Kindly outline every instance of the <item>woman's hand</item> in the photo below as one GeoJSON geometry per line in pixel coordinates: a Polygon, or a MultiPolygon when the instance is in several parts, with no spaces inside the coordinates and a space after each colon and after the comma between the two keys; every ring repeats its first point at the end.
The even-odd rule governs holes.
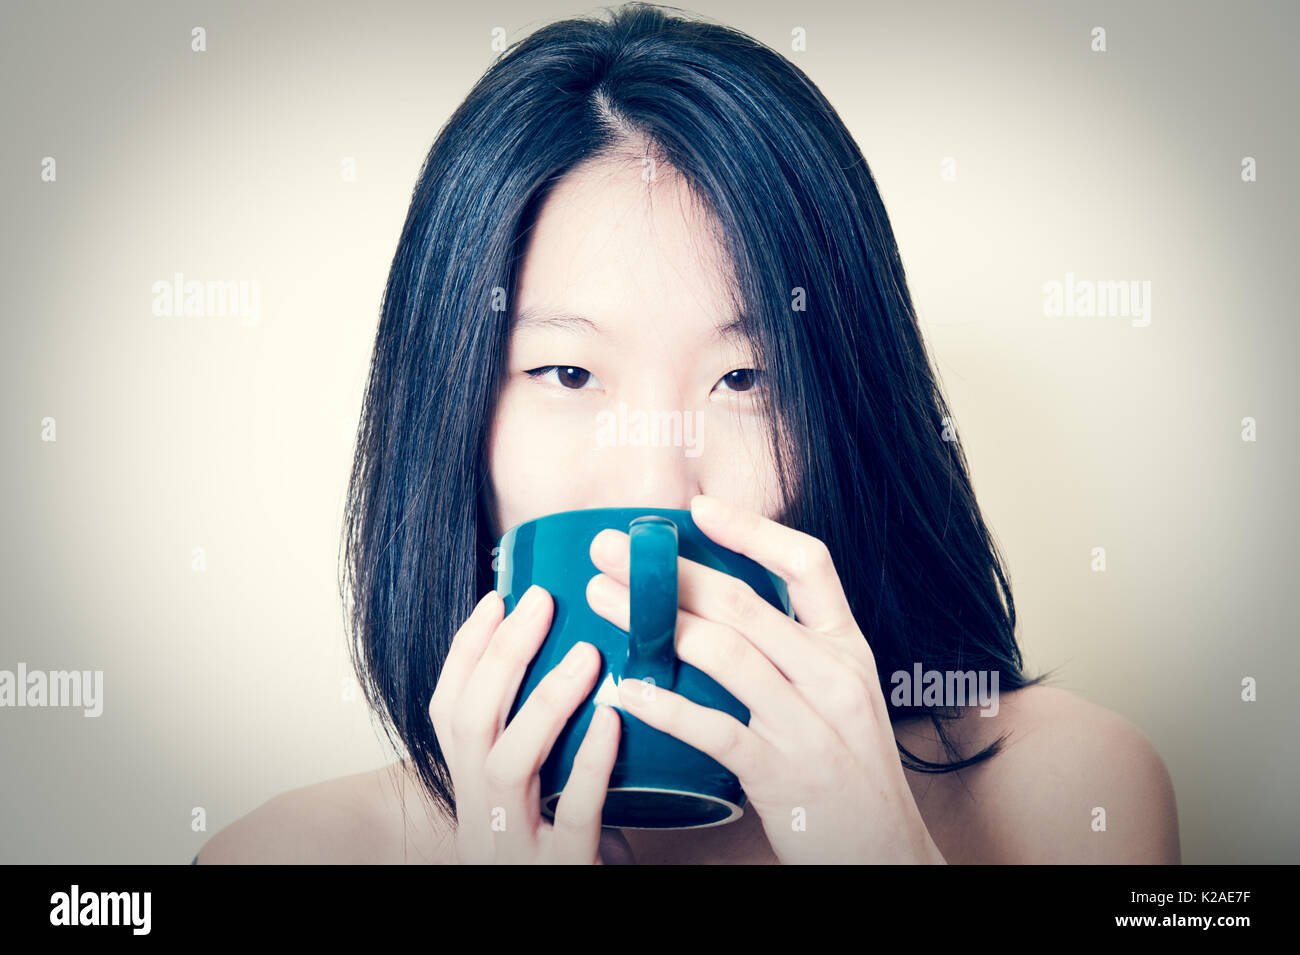
{"type": "Polygon", "coordinates": [[[454,838],[456,864],[514,863],[602,864],[598,848],[610,839],[621,841],[621,834],[601,832],[602,809],[619,742],[622,721],[606,706],[597,707],[556,810],[554,823],[541,818],[539,771],[567,720],[590,691],[599,672],[600,654],[592,644],[578,642],[556,668],[546,675],[507,726],[506,721],[526,669],[549,631],[554,603],[545,589],[533,586],[503,621],[504,603],[495,590],[485,595],[454,637],[430,703],[430,715],[452,777],[457,817],[454,838]]]}
{"type": "MultiPolygon", "coordinates": [[[[748,727],[721,710],[701,706],[671,691],[626,678],[620,684],[622,707],[638,718],[706,753],[736,775],[760,818],[772,848],[782,863],[945,863],[923,821],[904,776],[872,652],[854,618],[825,544],[815,538],[702,494],[692,500],[692,515],[700,530],[717,543],[751,558],[785,580],[797,622],[761,598],[742,580],[679,557],[679,610],[676,635],[677,657],[710,675],[751,711],[748,727]]],[[[629,535],[608,529],[594,538],[590,557],[601,572],[588,584],[588,601],[596,612],[624,630],[629,629],[629,535]]]]}

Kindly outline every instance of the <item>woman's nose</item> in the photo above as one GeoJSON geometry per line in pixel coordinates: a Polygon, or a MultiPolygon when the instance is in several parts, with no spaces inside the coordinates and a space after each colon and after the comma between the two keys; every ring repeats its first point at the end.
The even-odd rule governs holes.
{"type": "Polygon", "coordinates": [[[699,493],[698,466],[704,447],[700,426],[703,414],[695,411],[640,411],[625,407],[615,408],[607,418],[600,463],[602,494],[609,501],[598,506],[643,506],[687,509],[692,496],[699,493]]]}

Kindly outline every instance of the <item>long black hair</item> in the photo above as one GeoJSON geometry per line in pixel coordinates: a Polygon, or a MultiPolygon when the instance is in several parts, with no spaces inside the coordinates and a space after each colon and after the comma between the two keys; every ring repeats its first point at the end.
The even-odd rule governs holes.
{"type": "Polygon", "coordinates": [[[976,504],[962,447],[929,363],[891,226],[868,164],[840,119],[809,78],[781,55],[743,33],[661,6],[633,3],[603,11],[611,16],[553,22],[510,46],[491,65],[436,137],[420,172],[388,278],[364,401],[347,500],[342,583],[353,663],[368,702],[390,741],[403,743],[426,790],[450,816],[455,794],[427,709],[451,640],[482,594],[494,586],[487,440],[504,371],[511,302],[526,233],[550,188],[578,164],[633,148],[671,166],[705,204],[734,268],[732,296],[766,376],[772,446],[786,506],[780,521],[820,539],[828,546],[856,619],[872,648],[893,721],[927,715],[952,762],[931,762],[898,747],[905,766],[919,772],[948,772],[988,759],[1006,737],[963,759],[942,725],[960,714],[941,707],[895,706],[888,677],[899,670],[997,671],[1000,691],[1030,685],[1015,636],[1015,609],[1002,560],[976,504]]]}

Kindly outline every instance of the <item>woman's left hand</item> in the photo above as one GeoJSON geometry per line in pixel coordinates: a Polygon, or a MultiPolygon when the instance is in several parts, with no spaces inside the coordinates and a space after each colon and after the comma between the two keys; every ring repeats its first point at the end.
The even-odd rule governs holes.
{"type": "MultiPolygon", "coordinates": [[[[854,619],[827,548],[820,540],[715,498],[697,495],[690,504],[698,528],[716,543],[747,556],[785,580],[797,622],[757,595],[745,581],[679,557],[679,610],[676,637],[677,657],[708,674],[750,710],[749,726],[721,711],[695,703],[669,690],[626,678],[620,684],[621,705],[634,716],[706,753],[736,775],[762,823],[769,842],[781,863],[945,863],[924,822],[904,775],[871,649],[854,619]]],[[[588,583],[588,601],[596,612],[626,631],[629,617],[629,539],[626,533],[608,529],[595,537],[589,554],[601,573],[588,583]]]]}

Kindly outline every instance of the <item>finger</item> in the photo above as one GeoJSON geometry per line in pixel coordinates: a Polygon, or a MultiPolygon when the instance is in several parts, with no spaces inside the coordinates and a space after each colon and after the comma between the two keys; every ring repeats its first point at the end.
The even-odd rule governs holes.
{"type": "Polygon", "coordinates": [[[483,772],[487,757],[501,733],[528,664],[548,632],[553,608],[549,594],[540,587],[530,587],[511,613],[495,628],[452,710],[452,735],[457,756],[455,769],[470,796],[472,836],[475,846],[495,861],[521,850],[514,837],[528,834],[527,815],[517,818],[490,791],[483,772]]]}
{"type": "MultiPolygon", "coordinates": [[[[678,658],[708,674],[750,710],[749,729],[774,742],[779,738],[806,738],[817,726],[815,715],[803,691],[807,689],[791,679],[749,639],[733,628],[679,609],[676,626],[675,649],[678,658]]],[[[630,616],[630,593],[627,587],[602,573],[588,581],[587,600],[596,613],[621,629],[627,630],[630,616]]],[[[821,653],[814,647],[809,653],[821,653]]],[[[790,641],[798,649],[798,641],[790,641]]]]}
{"type": "Polygon", "coordinates": [[[719,710],[699,705],[674,692],[626,677],[619,684],[620,704],[630,713],[653,727],[679,739],[710,756],[733,773],[744,787],[747,780],[755,778],[774,751],[773,746],[731,715],[719,710]]]}
{"type": "Polygon", "coordinates": [[[452,718],[452,734],[463,765],[474,770],[481,769],[488,753],[502,732],[527,667],[549,630],[552,614],[552,603],[549,593],[535,585],[528,590],[512,612],[496,628],[456,703],[452,718]]]}
{"type": "Polygon", "coordinates": [[[541,819],[538,773],[565,724],[593,687],[601,662],[599,652],[591,644],[579,642],[571,649],[555,668],[546,674],[505,728],[487,756],[483,769],[489,804],[503,810],[507,836],[498,835],[497,844],[503,855],[524,860],[530,855],[541,819]]]}
{"type": "Polygon", "coordinates": [[[443,750],[447,753],[447,727],[438,727],[444,715],[450,713],[495,630],[502,620],[504,606],[499,594],[494,590],[484,595],[454,636],[443,664],[429,705],[430,715],[443,750]]]}
{"type": "Polygon", "coordinates": [[[430,719],[450,777],[457,820],[466,820],[467,830],[458,840],[458,851],[462,859],[484,862],[491,860],[492,840],[483,823],[486,812],[480,787],[476,788],[472,780],[474,774],[465,772],[454,742],[451,721],[466,679],[501,621],[503,606],[499,594],[491,591],[484,596],[454,636],[429,705],[430,719]]]}
{"type": "Polygon", "coordinates": [[[604,704],[597,706],[583,741],[575,757],[572,769],[556,808],[550,833],[553,860],[561,864],[589,864],[594,860],[598,860],[603,807],[607,796],[609,779],[616,761],[621,731],[621,719],[612,707],[604,704]]]}
{"type": "Polygon", "coordinates": [[[692,516],[700,530],[718,544],[749,557],[786,581],[793,611],[801,624],[815,631],[858,635],[858,629],[828,549],[821,540],[716,497],[697,494],[691,501],[692,516]]]}
{"type": "MultiPolygon", "coordinates": [[[[836,658],[805,625],[794,620],[757,594],[748,583],[714,568],[678,557],[678,596],[680,608],[700,618],[726,626],[749,642],[770,661],[785,678],[801,690],[820,684],[839,675],[836,658]]],[[[610,529],[597,534],[590,549],[593,562],[611,580],[624,588],[620,598],[625,602],[629,575],[627,560],[630,539],[626,533],[610,529]]],[[[619,603],[620,618],[607,618],[626,630],[628,617],[619,603]]],[[[594,577],[588,586],[588,602],[593,604],[591,587],[604,588],[594,577]]]]}

